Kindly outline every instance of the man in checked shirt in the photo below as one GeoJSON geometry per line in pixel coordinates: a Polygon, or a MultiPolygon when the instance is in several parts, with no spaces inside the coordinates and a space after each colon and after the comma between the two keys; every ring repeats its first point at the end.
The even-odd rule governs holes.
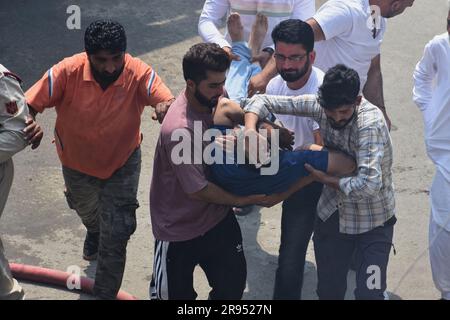
{"type": "Polygon", "coordinates": [[[339,150],[355,158],[357,165],[357,171],[353,177],[340,178],[330,176],[307,165],[309,171],[324,187],[317,209],[318,216],[313,237],[318,276],[318,284],[317,293],[320,299],[344,299],[347,286],[347,275],[354,249],[358,250],[361,257],[356,270],[357,285],[355,291],[355,299],[385,299],[387,265],[393,237],[393,226],[396,222],[394,193],[392,179],[393,150],[389,131],[382,112],[360,95],[360,81],[357,72],[343,65],[337,65],[326,73],[317,97],[310,95],[290,97],[259,95],[241,102],[246,112],[245,121],[247,130],[255,130],[256,122],[266,116],[269,112],[313,117],[319,124],[326,148],[339,150]]]}

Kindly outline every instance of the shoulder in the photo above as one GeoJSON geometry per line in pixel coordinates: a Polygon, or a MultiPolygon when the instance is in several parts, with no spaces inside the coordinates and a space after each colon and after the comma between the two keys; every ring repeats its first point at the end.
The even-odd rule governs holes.
{"type": "Polygon", "coordinates": [[[87,54],[84,52],[73,55],[73,56],[65,58],[59,63],[63,66],[68,70],[77,70],[80,68],[84,67],[89,61],[87,54]]]}
{"type": "Polygon", "coordinates": [[[335,10],[340,12],[341,13],[347,13],[350,15],[354,12],[353,8],[358,8],[360,7],[359,2],[361,1],[355,0],[330,0],[326,2],[319,8],[319,9],[317,13],[318,14],[322,11],[326,10],[327,11],[331,11],[335,10]]]}
{"type": "Polygon", "coordinates": [[[134,75],[139,78],[149,73],[153,70],[151,66],[140,59],[136,57],[131,56],[130,54],[126,53],[125,56],[125,66],[126,70],[134,75]]]}
{"type": "Polygon", "coordinates": [[[65,74],[68,76],[82,72],[86,64],[90,63],[89,62],[86,52],[82,52],[74,55],[70,57],[67,57],[57,63],[48,69],[49,76],[53,76],[55,73],[60,74],[65,74]]]}
{"type": "Polygon", "coordinates": [[[311,75],[316,82],[317,82],[318,86],[320,86],[322,84],[325,74],[322,70],[318,68],[313,66],[311,75]]]}
{"type": "Polygon", "coordinates": [[[277,75],[277,76],[271,79],[267,86],[266,91],[267,94],[274,94],[278,93],[279,90],[283,88],[284,85],[285,87],[285,82],[280,75],[277,75]]]}
{"type": "Polygon", "coordinates": [[[13,73],[6,68],[2,65],[0,63],[0,82],[3,78],[3,80],[10,80],[18,82],[20,84],[22,83],[22,79],[17,75],[13,73]]]}
{"type": "Polygon", "coordinates": [[[182,129],[188,129],[189,125],[188,125],[187,102],[184,96],[184,92],[182,92],[171,105],[164,118],[161,128],[161,137],[169,137],[175,130],[182,129]]]}
{"type": "Polygon", "coordinates": [[[438,35],[437,35],[431,40],[427,43],[426,47],[432,48],[439,47],[443,45],[447,45],[449,43],[450,39],[448,32],[445,32],[445,33],[438,35]]]}
{"type": "Polygon", "coordinates": [[[380,109],[365,99],[363,99],[358,109],[358,127],[361,129],[380,129],[387,126],[385,121],[384,116],[380,109]]]}

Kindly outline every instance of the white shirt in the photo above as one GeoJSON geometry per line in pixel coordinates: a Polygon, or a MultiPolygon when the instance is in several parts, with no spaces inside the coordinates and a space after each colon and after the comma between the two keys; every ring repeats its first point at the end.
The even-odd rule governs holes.
{"type": "MultiPolygon", "coordinates": [[[[290,89],[280,75],[277,76],[268,83],[266,90],[266,94],[284,96],[297,96],[307,94],[316,94],[323,80],[324,74],[320,69],[313,67],[311,74],[306,84],[302,88],[295,90],[290,89]]],[[[319,125],[312,118],[289,115],[276,114],[277,119],[280,120],[284,127],[294,132],[295,136],[294,149],[305,144],[309,144],[314,143],[314,139],[313,130],[319,130],[319,125]]]]}
{"type": "Polygon", "coordinates": [[[315,0],[206,0],[200,17],[198,26],[199,34],[206,43],[216,43],[222,47],[226,46],[231,47],[231,40],[227,32],[224,36],[218,29],[222,23],[222,19],[231,13],[236,12],[240,14],[241,20],[244,30],[244,40],[248,41],[252,25],[255,20],[256,14],[260,12],[268,17],[268,29],[261,48],[269,47],[273,45],[271,37],[271,33],[274,27],[280,22],[287,19],[293,18],[305,20],[313,16],[315,12],[315,0]]]}
{"type": "MultiPolygon", "coordinates": [[[[413,97],[415,102],[422,112],[424,120],[426,146],[428,155],[435,164],[437,168],[437,172],[431,189],[432,207],[432,215],[438,225],[444,225],[450,215],[450,38],[447,32],[434,38],[425,46],[424,55],[417,65],[414,74],[414,82],[413,97]]],[[[447,228],[450,232],[450,220],[447,225],[447,228]]]]}
{"type": "Polygon", "coordinates": [[[374,26],[369,0],[329,0],[321,7],[313,17],[321,27],[325,35],[325,41],[317,42],[315,48],[317,55],[315,62],[316,66],[325,72],[332,67],[338,64],[343,64],[357,71],[360,78],[361,86],[361,92],[367,80],[367,74],[373,58],[380,54],[380,48],[386,27],[386,19],[379,16],[375,24],[377,26],[375,40],[373,37],[373,26],[374,26]]]}

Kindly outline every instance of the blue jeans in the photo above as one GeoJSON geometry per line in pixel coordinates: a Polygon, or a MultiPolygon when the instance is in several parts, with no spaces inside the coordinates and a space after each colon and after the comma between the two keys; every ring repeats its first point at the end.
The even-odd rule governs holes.
{"type": "Polygon", "coordinates": [[[315,182],[301,189],[283,202],[282,210],[281,229],[281,241],[279,250],[278,265],[276,273],[275,286],[273,298],[277,300],[294,300],[301,299],[301,293],[303,282],[304,267],[307,248],[313,232],[316,213],[316,207],[322,191],[323,185],[319,183],[315,182]]]}
{"type": "Polygon", "coordinates": [[[232,60],[227,76],[225,84],[225,88],[230,99],[239,103],[242,99],[247,97],[248,84],[251,78],[262,71],[259,65],[251,63],[251,51],[246,42],[244,41],[232,42],[232,52],[240,57],[240,61],[232,60]]]}

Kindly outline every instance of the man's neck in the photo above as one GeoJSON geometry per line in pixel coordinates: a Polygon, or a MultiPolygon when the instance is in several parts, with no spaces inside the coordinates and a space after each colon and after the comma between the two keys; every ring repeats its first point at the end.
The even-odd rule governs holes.
{"type": "Polygon", "coordinates": [[[94,77],[95,81],[99,84],[103,91],[104,91],[111,85],[115,82],[115,80],[113,81],[105,81],[99,78],[94,75],[94,77]]]}
{"type": "Polygon", "coordinates": [[[287,85],[289,89],[294,90],[298,90],[304,87],[308,81],[311,75],[312,71],[312,66],[309,71],[301,78],[298,80],[294,82],[286,82],[287,85]]]}
{"type": "Polygon", "coordinates": [[[205,114],[212,113],[212,110],[206,106],[204,106],[198,102],[198,100],[191,94],[190,94],[187,89],[185,92],[185,96],[187,100],[188,104],[188,106],[198,113],[203,113],[205,114]]]}

